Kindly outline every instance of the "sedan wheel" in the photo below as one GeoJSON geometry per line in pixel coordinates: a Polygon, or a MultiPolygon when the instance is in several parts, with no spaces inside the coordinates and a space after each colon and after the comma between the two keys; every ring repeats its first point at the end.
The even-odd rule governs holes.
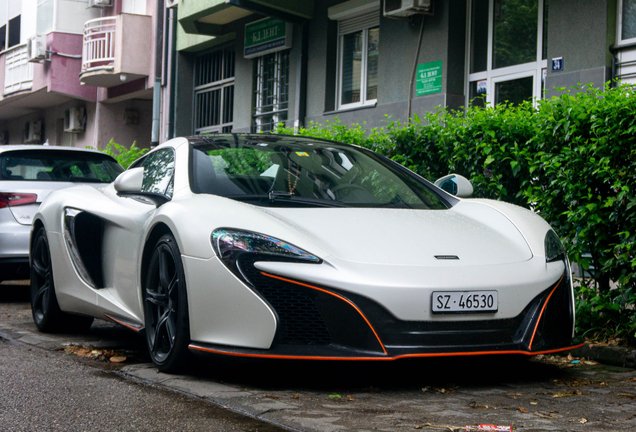
{"type": "Polygon", "coordinates": [[[146,338],[151,358],[159,370],[166,372],[176,372],[186,364],[190,354],[188,349],[189,339],[189,330],[188,313],[185,278],[179,250],[174,237],[169,233],[160,238],[154,248],[146,276],[144,295],[144,303],[146,338]]]}
{"type": "Polygon", "coordinates": [[[93,322],[93,318],[68,314],[61,310],[56,298],[49,245],[45,230],[42,226],[36,233],[31,253],[32,263],[30,272],[31,286],[30,284],[32,314],[36,327],[43,332],[57,332],[66,331],[79,332],[87,330],[93,322]]]}

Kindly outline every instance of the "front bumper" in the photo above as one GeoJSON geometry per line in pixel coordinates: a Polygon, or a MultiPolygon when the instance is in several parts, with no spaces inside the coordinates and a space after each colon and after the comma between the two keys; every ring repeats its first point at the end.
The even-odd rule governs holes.
{"type": "Polygon", "coordinates": [[[367,360],[378,361],[412,357],[460,356],[499,354],[514,354],[535,355],[568,350],[582,345],[582,341],[573,338],[574,314],[569,269],[567,264],[563,275],[556,283],[542,291],[515,317],[506,319],[442,321],[405,321],[397,318],[377,302],[357,294],[305,283],[260,271],[254,268],[246,275],[253,284],[255,290],[277,315],[277,333],[271,348],[267,350],[240,348],[193,342],[189,348],[195,353],[219,354],[243,357],[318,360],[367,360]]]}

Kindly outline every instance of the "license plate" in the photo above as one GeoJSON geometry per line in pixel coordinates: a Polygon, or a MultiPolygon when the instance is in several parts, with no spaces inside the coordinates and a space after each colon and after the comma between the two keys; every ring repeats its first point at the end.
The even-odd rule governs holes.
{"type": "Polygon", "coordinates": [[[432,313],[459,313],[482,312],[496,312],[498,309],[498,291],[443,291],[441,292],[433,292],[432,297],[432,313]]]}

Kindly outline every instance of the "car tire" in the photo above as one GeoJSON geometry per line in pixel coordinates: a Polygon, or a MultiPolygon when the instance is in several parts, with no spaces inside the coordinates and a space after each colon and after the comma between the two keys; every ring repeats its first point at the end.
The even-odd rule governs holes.
{"type": "Polygon", "coordinates": [[[163,372],[170,373],[179,372],[190,360],[190,353],[188,348],[190,338],[187,297],[185,275],[179,249],[175,239],[171,234],[164,234],[155,245],[147,269],[143,293],[146,340],[150,356],[157,369],[163,372]]]}
{"type": "Polygon", "coordinates": [[[66,313],[61,310],[56,297],[50,251],[45,228],[41,227],[35,235],[31,253],[32,263],[30,270],[30,279],[31,309],[34,322],[39,331],[47,333],[66,332],[85,332],[92,325],[93,317],[79,316],[66,313]]]}

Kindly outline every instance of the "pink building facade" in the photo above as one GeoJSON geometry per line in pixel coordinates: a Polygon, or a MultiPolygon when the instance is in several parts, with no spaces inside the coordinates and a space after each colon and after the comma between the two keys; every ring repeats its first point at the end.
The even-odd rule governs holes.
{"type": "MultiPolygon", "coordinates": [[[[128,147],[134,142],[140,147],[148,147],[151,142],[153,111],[153,87],[155,80],[155,64],[156,4],[154,0],[0,0],[0,69],[0,145],[25,143],[103,148],[112,140],[128,147]]],[[[168,117],[166,112],[165,121],[159,120],[161,127],[159,136],[167,136],[168,117]]]]}

